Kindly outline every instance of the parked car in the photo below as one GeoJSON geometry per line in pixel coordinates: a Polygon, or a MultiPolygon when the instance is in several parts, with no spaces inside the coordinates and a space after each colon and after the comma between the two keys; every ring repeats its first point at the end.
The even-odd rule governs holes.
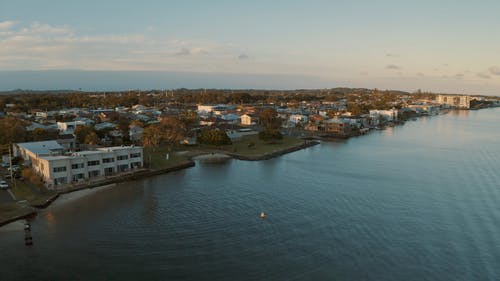
{"type": "Polygon", "coordinates": [[[3,180],[1,181],[0,182],[0,189],[7,189],[9,186],[7,182],[3,180]]]}

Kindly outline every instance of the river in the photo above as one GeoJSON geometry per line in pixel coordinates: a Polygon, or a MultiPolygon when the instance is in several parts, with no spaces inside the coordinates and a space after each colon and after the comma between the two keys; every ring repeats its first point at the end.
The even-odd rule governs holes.
{"type": "Polygon", "coordinates": [[[41,212],[32,224],[34,246],[25,248],[23,232],[0,228],[0,280],[436,280],[500,280],[500,108],[475,111],[453,111],[445,115],[426,117],[364,136],[336,142],[324,142],[320,145],[266,161],[250,162],[236,160],[216,161],[198,161],[193,168],[106,188],[77,200],[56,204],[41,212]],[[258,218],[262,210],[267,214],[265,219],[258,218]]]}

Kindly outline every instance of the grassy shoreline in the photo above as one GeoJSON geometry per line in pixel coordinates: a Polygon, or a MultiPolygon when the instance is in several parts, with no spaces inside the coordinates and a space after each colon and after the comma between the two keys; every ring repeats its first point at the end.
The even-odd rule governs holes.
{"type": "Polygon", "coordinates": [[[144,149],[144,159],[147,169],[142,169],[133,173],[107,178],[100,181],[92,182],[77,186],[72,186],[59,190],[48,190],[39,186],[32,186],[28,183],[20,182],[13,191],[18,199],[26,200],[29,206],[22,206],[16,202],[0,204],[0,227],[11,222],[31,216],[36,213],[36,209],[42,209],[47,207],[61,195],[79,190],[93,188],[105,185],[138,179],[171,172],[192,167],[196,164],[192,159],[197,156],[211,154],[223,154],[239,160],[250,161],[256,161],[268,159],[316,145],[319,142],[306,142],[300,139],[289,137],[285,137],[282,141],[271,143],[259,140],[257,136],[248,136],[236,141],[232,145],[218,146],[201,145],[191,146],[176,146],[178,147],[164,146],[144,149]],[[38,188],[39,192],[32,192],[38,188]]]}

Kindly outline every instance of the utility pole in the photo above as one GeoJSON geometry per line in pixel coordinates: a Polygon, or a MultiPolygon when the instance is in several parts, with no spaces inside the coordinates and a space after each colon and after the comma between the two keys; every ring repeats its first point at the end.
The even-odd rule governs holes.
{"type": "Polygon", "coordinates": [[[15,189],[17,187],[15,179],[13,175],[12,162],[12,157],[11,144],[9,144],[9,159],[10,171],[11,181],[14,185],[15,189]]]}

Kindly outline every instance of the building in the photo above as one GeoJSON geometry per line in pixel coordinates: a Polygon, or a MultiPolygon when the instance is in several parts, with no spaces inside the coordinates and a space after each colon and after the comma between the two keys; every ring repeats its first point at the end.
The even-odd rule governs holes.
{"type": "Polygon", "coordinates": [[[258,119],[255,115],[251,114],[244,114],[240,116],[241,121],[241,125],[249,126],[251,125],[255,125],[257,123],[257,119],[258,119]]]}
{"type": "Polygon", "coordinates": [[[451,107],[457,108],[468,109],[470,108],[470,104],[471,98],[470,96],[447,95],[438,95],[437,98],[437,103],[451,107]]]}
{"type": "Polygon", "coordinates": [[[25,164],[31,164],[33,159],[36,159],[40,157],[49,156],[53,156],[62,155],[64,151],[64,147],[60,145],[57,141],[53,140],[48,141],[32,142],[22,143],[18,143],[13,146],[13,150],[14,156],[19,156],[23,158],[25,164]]]}
{"type": "Polygon", "coordinates": [[[330,134],[341,136],[347,136],[351,134],[351,125],[349,121],[344,119],[338,118],[334,118],[326,120],[325,120],[323,124],[324,125],[323,130],[325,133],[330,134]]]}
{"type": "Polygon", "coordinates": [[[381,117],[385,119],[387,121],[396,121],[398,118],[398,110],[394,109],[389,109],[391,110],[370,110],[369,113],[370,117],[373,118],[377,118],[381,117]]]}
{"type": "Polygon", "coordinates": [[[57,122],[57,127],[60,132],[71,133],[73,133],[77,126],[86,126],[90,125],[86,122],[84,121],[70,121],[68,122],[57,122]]]}
{"type": "Polygon", "coordinates": [[[68,154],[64,154],[63,148],[55,141],[20,143],[15,145],[17,155],[21,155],[25,160],[29,158],[29,163],[36,174],[40,176],[48,188],[52,188],[71,183],[76,183],[84,181],[113,175],[143,167],[143,148],[138,146],[123,146],[99,148],[92,151],[84,151],[68,154]]]}

